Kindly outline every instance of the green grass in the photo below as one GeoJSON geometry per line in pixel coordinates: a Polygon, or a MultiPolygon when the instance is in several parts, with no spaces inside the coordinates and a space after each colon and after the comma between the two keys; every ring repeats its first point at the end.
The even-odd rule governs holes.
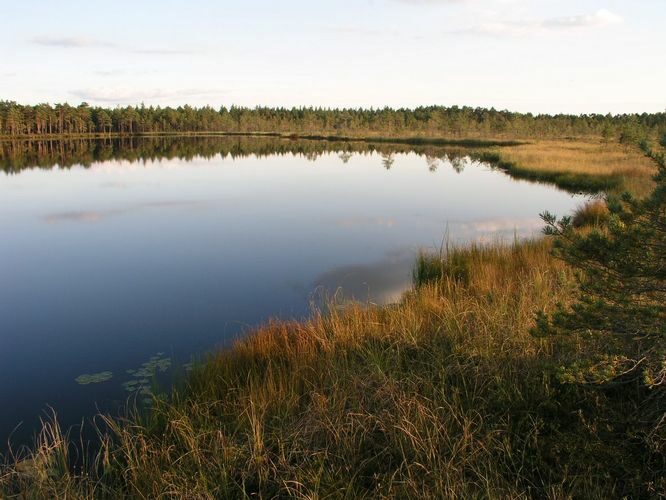
{"type": "Polygon", "coordinates": [[[552,258],[547,240],[507,244],[476,245],[435,255],[422,255],[415,268],[415,287],[400,303],[390,307],[354,306],[316,314],[307,322],[272,322],[197,366],[184,386],[166,398],[157,399],[153,413],[106,420],[110,430],[99,454],[80,472],[62,466],[68,459],[67,441],[55,427],[47,427],[35,452],[13,462],[0,473],[0,492],[25,498],[66,497],[134,497],[225,498],[294,496],[301,498],[478,498],[573,498],[648,497],[664,491],[659,459],[639,421],[645,398],[637,388],[603,390],[560,384],[556,375],[557,365],[585,354],[572,342],[532,337],[535,310],[549,310],[573,296],[574,284],[570,270],[552,258]]]}

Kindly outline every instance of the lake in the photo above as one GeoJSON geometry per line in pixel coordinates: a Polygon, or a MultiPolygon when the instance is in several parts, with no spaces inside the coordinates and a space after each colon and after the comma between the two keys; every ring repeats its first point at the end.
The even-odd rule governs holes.
{"type": "Polygon", "coordinates": [[[50,406],[67,426],[99,410],[113,411],[130,398],[148,399],[154,376],[168,384],[174,373],[183,374],[192,359],[233,340],[269,318],[301,318],[328,296],[384,304],[396,301],[411,284],[412,265],[419,249],[437,250],[444,245],[537,235],[542,226],[538,214],[546,210],[562,215],[571,211],[582,199],[551,186],[516,180],[489,165],[475,160],[469,151],[436,147],[236,137],[207,137],[0,143],[0,381],[0,442],[24,443],[50,406]]]}

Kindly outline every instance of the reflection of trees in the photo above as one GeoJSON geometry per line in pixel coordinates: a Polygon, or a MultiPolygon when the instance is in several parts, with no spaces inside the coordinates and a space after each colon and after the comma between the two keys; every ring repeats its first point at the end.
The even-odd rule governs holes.
{"type": "Polygon", "coordinates": [[[460,152],[433,145],[418,145],[383,143],[371,144],[360,141],[290,140],[276,137],[222,136],[194,137],[153,136],[91,139],[83,138],[60,140],[12,140],[0,141],[0,170],[10,173],[29,168],[68,168],[75,165],[87,167],[96,162],[119,160],[134,162],[150,160],[175,159],[190,161],[196,158],[211,159],[217,156],[239,158],[250,156],[261,157],[277,155],[300,155],[314,162],[323,155],[334,153],[346,164],[355,154],[371,155],[380,154],[383,167],[390,171],[398,154],[414,154],[424,157],[430,170],[449,158],[457,171],[462,171],[464,160],[459,159],[460,152]]]}
{"type": "Polygon", "coordinates": [[[323,154],[320,152],[313,151],[305,153],[305,158],[309,161],[314,162],[323,154]]]}
{"type": "Polygon", "coordinates": [[[460,174],[461,173],[462,173],[465,168],[466,164],[466,159],[458,156],[459,157],[454,157],[450,159],[451,163],[452,166],[456,173],[460,174]]]}
{"type": "Polygon", "coordinates": [[[434,156],[426,155],[426,162],[428,166],[429,171],[432,172],[436,172],[439,166],[440,161],[439,158],[438,158],[434,156]]]}
{"type": "Polygon", "coordinates": [[[339,158],[342,160],[343,164],[347,164],[353,155],[351,152],[343,152],[339,154],[339,158]]]}
{"type": "Polygon", "coordinates": [[[382,160],[382,164],[386,170],[390,170],[393,165],[395,161],[395,154],[392,152],[388,153],[383,153],[381,154],[382,160]]]}

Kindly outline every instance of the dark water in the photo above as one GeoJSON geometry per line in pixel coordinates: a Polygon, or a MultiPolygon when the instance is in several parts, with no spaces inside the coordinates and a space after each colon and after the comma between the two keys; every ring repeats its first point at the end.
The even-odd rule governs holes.
{"type": "Polygon", "coordinates": [[[340,287],[343,296],[383,303],[396,300],[410,285],[411,268],[418,248],[438,248],[446,234],[451,243],[532,235],[542,227],[537,213],[546,210],[561,214],[568,212],[581,200],[552,187],[519,181],[471,159],[466,151],[446,151],[439,148],[286,141],[277,139],[211,138],[203,139],[160,139],[128,142],[98,141],[0,144],[0,204],[0,442],[6,443],[14,428],[13,443],[29,437],[47,404],[54,408],[63,424],[73,424],[101,409],[112,409],[145,384],[154,372],[168,378],[176,366],[229,341],[270,317],[303,317],[323,289],[331,293],[340,287]],[[111,372],[110,380],[83,385],[75,380],[81,375],[111,372]]]}

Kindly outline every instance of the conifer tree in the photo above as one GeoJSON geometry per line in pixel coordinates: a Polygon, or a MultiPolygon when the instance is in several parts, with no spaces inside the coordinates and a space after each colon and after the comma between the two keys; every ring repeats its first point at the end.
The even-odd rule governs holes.
{"type": "Polygon", "coordinates": [[[567,381],[604,384],[629,380],[640,380],[648,387],[666,389],[666,161],[663,153],[654,152],[644,140],[641,149],[657,164],[656,187],[649,197],[639,200],[626,193],[616,200],[608,199],[610,218],[608,224],[585,233],[574,229],[568,216],[558,221],[551,213],[541,215],[546,223],[545,233],[555,237],[554,253],[578,271],[579,297],[570,308],[561,307],[549,317],[543,314],[538,317],[536,333],[577,335],[588,347],[587,359],[577,360],[560,370],[562,377],[567,381]]]}

